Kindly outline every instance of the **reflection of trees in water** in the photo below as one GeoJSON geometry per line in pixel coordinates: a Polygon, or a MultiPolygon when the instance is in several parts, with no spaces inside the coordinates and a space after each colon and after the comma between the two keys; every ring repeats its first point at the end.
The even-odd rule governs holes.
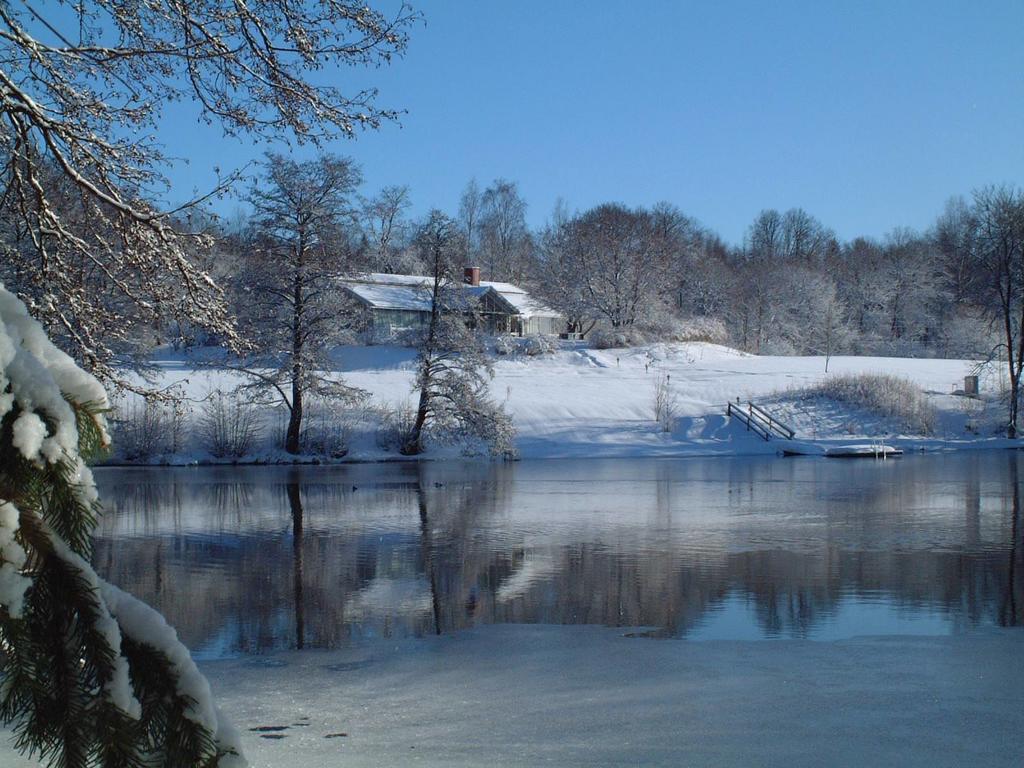
{"type": "MultiPolygon", "coordinates": [[[[163,487],[155,500],[174,516],[182,505],[208,504],[215,520],[244,519],[253,505],[272,510],[271,523],[249,533],[244,525],[229,534],[180,533],[99,540],[95,560],[105,575],[163,609],[190,645],[215,651],[257,652],[280,647],[339,647],[361,637],[419,635],[493,622],[589,623],[616,626],[654,626],[669,634],[687,634],[729,598],[749,604],[763,633],[801,637],[835,614],[843,598],[878,599],[897,608],[943,610],[957,623],[1021,624],[1021,534],[1016,454],[997,481],[968,472],[959,490],[964,519],[959,545],[947,535],[941,547],[907,546],[901,536],[918,522],[899,510],[917,503],[907,489],[883,485],[889,494],[858,518],[839,497],[851,493],[840,486],[822,490],[838,505],[810,538],[794,549],[754,546],[764,530],[748,530],[742,514],[727,519],[737,527],[695,541],[686,515],[689,487],[676,481],[670,464],[656,470],[647,524],[584,530],[576,536],[529,537],[516,522],[516,468],[479,466],[465,479],[430,464],[400,469],[386,480],[357,488],[347,482],[307,483],[300,474],[278,476],[278,484],[234,490],[215,483],[204,499],[196,489],[174,493],[163,487]],[[887,544],[877,550],[857,543],[877,540],[887,544]],[[992,507],[996,498],[1006,500],[1003,511],[992,507]]],[[[765,489],[746,476],[728,484],[729,505],[761,504],[765,489]]],[[[131,504],[148,504],[158,486],[126,493],[131,504]]],[[[784,499],[792,496],[785,472],[782,461],[775,480],[784,499]]],[[[771,534],[775,521],[770,515],[755,518],[771,534]]],[[[118,509],[123,515],[128,505],[121,496],[118,509]]]]}
{"type": "Polygon", "coordinates": [[[1022,596],[1018,594],[1022,589],[1021,583],[1022,537],[1024,533],[1021,528],[1021,507],[1019,473],[1019,464],[1016,454],[1011,454],[1009,462],[1009,481],[1011,485],[1011,545],[1008,557],[1006,585],[1000,607],[999,624],[1003,626],[1020,626],[1022,622],[1021,617],[1022,596]]]}

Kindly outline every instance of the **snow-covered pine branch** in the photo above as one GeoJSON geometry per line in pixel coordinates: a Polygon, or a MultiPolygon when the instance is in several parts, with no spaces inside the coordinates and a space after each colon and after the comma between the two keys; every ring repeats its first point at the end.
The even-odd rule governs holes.
{"type": "Polygon", "coordinates": [[[100,503],[86,459],[110,445],[103,414],[109,404],[101,384],[55,347],[21,302],[0,284],[0,632],[2,689],[0,719],[13,726],[17,747],[53,765],[244,765],[237,734],[217,711],[209,687],[171,627],[150,607],[101,580],[89,563],[92,535],[100,503]]]}

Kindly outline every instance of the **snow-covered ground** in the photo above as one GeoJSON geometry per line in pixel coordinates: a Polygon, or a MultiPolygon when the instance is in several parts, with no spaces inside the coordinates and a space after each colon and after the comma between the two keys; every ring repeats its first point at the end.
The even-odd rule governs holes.
{"type": "MultiPolygon", "coordinates": [[[[310,768],[413,765],[432,766],[801,766],[1014,767],[1024,764],[1024,710],[1020,706],[1024,680],[1020,632],[994,631],[944,637],[868,637],[836,642],[785,640],[762,642],[655,640],[621,628],[494,625],[443,637],[400,641],[375,650],[305,651],[201,664],[223,709],[241,731],[245,754],[255,768],[310,768]]],[[[0,734],[0,767],[25,768],[34,764],[15,754],[8,734],[0,734]]]]}
{"type": "Polygon", "coordinates": [[[1024,668],[1019,662],[1020,637],[862,639],[845,642],[692,643],[634,638],[606,629],[502,626],[431,640],[415,654],[351,659],[331,654],[293,654],[275,658],[269,669],[257,661],[225,662],[206,666],[223,704],[247,734],[246,751],[257,766],[291,766],[299,753],[302,765],[569,765],[950,766],[956,765],[1019,766],[1024,758],[1024,747],[1017,737],[1024,726],[1019,704],[1024,668]],[[286,730],[260,733],[251,728],[288,725],[286,730]],[[286,738],[264,739],[261,733],[274,733],[286,738]]]}
{"type": "Polygon", "coordinates": [[[939,638],[862,638],[843,642],[777,641],[755,643],[655,640],[604,628],[509,625],[476,629],[453,636],[412,641],[378,652],[297,652],[265,658],[211,663],[204,666],[221,704],[242,731],[248,757],[259,767],[431,765],[788,766],[1020,766],[1024,760],[1024,711],[1020,706],[1024,680],[1019,633],[998,632],[939,638]]]}
{"type": "MultiPolygon", "coordinates": [[[[753,399],[777,409],[796,429],[798,439],[832,443],[882,439],[910,450],[1006,446],[996,434],[1003,407],[993,395],[998,382],[982,379],[982,390],[990,396],[979,401],[950,394],[974,368],[972,361],[866,357],[833,357],[827,375],[850,373],[892,374],[911,380],[925,391],[938,414],[936,430],[931,435],[901,434],[899,428],[869,413],[855,412],[834,403],[800,404],[786,394],[818,383],[825,377],[823,357],[753,356],[719,345],[695,342],[603,350],[569,346],[541,356],[497,357],[491,395],[511,413],[518,432],[518,449],[523,458],[665,456],[776,453],[780,444],[761,440],[724,415],[726,402],[753,399]],[[675,428],[664,433],[654,420],[654,386],[661,375],[667,376],[677,404],[675,428]]],[[[349,383],[370,393],[373,405],[395,407],[412,403],[414,351],[397,347],[341,347],[334,356],[338,372],[349,383]]],[[[241,380],[234,374],[195,369],[186,361],[171,359],[159,361],[161,386],[179,382],[189,396],[199,399],[216,389],[228,390],[241,380]]],[[[356,430],[347,459],[377,459],[386,457],[370,429],[356,430]]],[[[177,460],[194,458],[193,450],[177,460]]]]}

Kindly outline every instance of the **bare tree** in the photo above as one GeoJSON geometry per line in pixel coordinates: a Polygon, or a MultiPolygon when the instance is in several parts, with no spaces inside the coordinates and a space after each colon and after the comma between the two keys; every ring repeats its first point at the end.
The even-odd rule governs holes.
{"type": "Polygon", "coordinates": [[[933,240],[941,256],[941,270],[953,306],[960,306],[970,301],[974,281],[976,277],[971,256],[971,238],[973,223],[970,205],[961,197],[955,197],[947,201],[943,212],[937,220],[933,234],[933,240]]]}
{"type": "Polygon", "coordinates": [[[584,335],[589,333],[598,322],[598,314],[590,300],[580,273],[583,262],[580,240],[575,235],[577,230],[571,224],[571,219],[560,200],[556,207],[549,223],[539,235],[533,268],[535,291],[547,302],[566,317],[568,331],[584,335]]]}
{"type": "Polygon", "coordinates": [[[488,381],[493,374],[491,365],[478,335],[473,330],[475,305],[462,287],[458,262],[463,250],[458,224],[442,213],[434,210],[421,230],[418,239],[425,261],[431,264],[431,314],[418,347],[416,387],[419,393],[415,422],[402,453],[419,454],[425,449],[424,436],[427,428],[454,433],[462,437],[475,437],[485,441],[493,453],[504,455],[512,453],[514,431],[507,414],[489,398],[488,381]]]}
{"type": "Polygon", "coordinates": [[[384,188],[374,198],[362,200],[361,216],[364,226],[372,241],[374,255],[373,264],[376,270],[387,273],[397,272],[400,249],[394,241],[401,236],[404,223],[402,217],[410,205],[408,186],[389,186],[384,188]]]}
{"type": "Polygon", "coordinates": [[[526,269],[530,246],[530,238],[525,219],[526,203],[519,194],[516,183],[499,178],[481,195],[478,224],[481,254],[484,261],[482,266],[489,280],[520,281],[526,269]]]}
{"type": "Polygon", "coordinates": [[[678,281],[677,294],[677,304],[681,312],[687,315],[725,319],[728,307],[728,298],[734,278],[734,270],[730,261],[729,249],[716,234],[705,232],[701,237],[696,252],[691,254],[676,267],[676,276],[678,281]]]}
{"type": "Polygon", "coordinates": [[[221,191],[237,177],[229,172],[211,192],[174,209],[156,203],[167,186],[161,172],[169,163],[154,133],[164,107],[171,102],[195,102],[203,120],[220,126],[228,136],[262,139],[288,134],[300,142],[325,140],[395,119],[398,113],[377,106],[375,89],[348,91],[309,79],[326,65],[381,65],[405,50],[408,28],[418,17],[403,3],[389,16],[353,0],[322,3],[258,0],[244,3],[204,0],[184,3],[167,0],[94,0],[87,4],[3,4],[0,8],[0,203],[17,234],[16,244],[5,244],[4,261],[15,262],[18,286],[31,311],[63,339],[70,352],[107,381],[119,378],[111,363],[117,345],[130,343],[139,325],[157,322],[169,308],[231,340],[235,336],[220,290],[194,260],[194,254],[210,244],[209,236],[189,230],[180,213],[221,191]],[[83,269],[98,278],[84,282],[83,269]]]}
{"type": "Polygon", "coordinates": [[[811,265],[817,265],[821,263],[835,242],[834,234],[823,226],[819,221],[802,209],[796,208],[787,211],[782,218],[782,247],[785,258],[791,261],[811,265]]]}
{"type": "Polygon", "coordinates": [[[667,248],[656,217],[644,209],[632,209],[616,204],[604,204],[582,214],[569,223],[576,253],[580,261],[579,275],[591,306],[612,328],[629,327],[644,319],[664,298],[668,283],[671,250],[667,248]]]}
{"type": "Polygon", "coordinates": [[[845,306],[839,296],[837,286],[832,277],[808,268],[796,272],[793,276],[794,300],[791,330],[795,344],[802,352],[825,356],[824,372],[828,373],[831,356],[847,348],[852,334],[845,306]]]}
{"type": "Polygon", "coordinates": [[[284,448],[290,453],[300,453],[304,399],[309,393],[330,398],[351,397],[355,392],[322,372],[328,367],[327,351],[343,326],[343,299],[336,279],[346,271],[337,233],[356,216],[350,201],[361,175],[349,158],[323,156],[314,161],[300,162],[270,153],[263,166],[265,177],[254,185],[249,198],[255,210],[257,235],[245,280],[254,301],[251,330],[256,346],[263,353],[255,363],[251,361],[243,367],[254,380],[252,387],[287,408],[289,416],[284,448]]]}
{"type": "Polygon", "coordinates": [[[458,216],[458,220],[461,227],[464,239],[464,259],[465,265],[473,265],[478,249],[481,203],[481,194],[476,179],[471,179],[467,184],[461,196],[458,216]]]}
{"type": "Polygon", "coordinates": [[[748,230],[746,238],[746,249],[751,259],[757,261],[771,261],[784,253],[784,230],[783,217],[777,210],[768,209],[760,212],[748,230]]]}
{"type": "Polygon", "coordinates": [[[1007,430],[1008,437],[1015,438],[1017,433],[1021,378],[1024,367],[1024,193],[1014,188],[1006,187],[988,187],[975,193],[973,208],[972,252],[976,268],[980,274],[978,289],[979,305],[985,310],[991,321],[1001,329],[1002,341],[999,347],[1005,354],[1010,385],[1007,430]]]}

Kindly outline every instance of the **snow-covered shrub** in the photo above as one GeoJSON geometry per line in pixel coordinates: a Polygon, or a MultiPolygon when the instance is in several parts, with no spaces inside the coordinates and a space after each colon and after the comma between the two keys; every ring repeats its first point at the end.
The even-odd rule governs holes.
{"type": "Polygon", "coordinates": [[[531,336],[522,340],[522,350],[529,356],[536,356],[550,353],[555,351],[556,345],[554,341],[551,337],[543,336],[531,336]]]}
{"type": "Polygon", "coordinates": [[[871,374],[841,374],[827,377],[824,381],[807,391],[808,395],[826,397],[838,402],[872,411],[881,416],[896,420],[903,428],[912,433],[929,434],[934,431],[936,424],[936,411],[922,391],[910,381],[893,375],[871,374]]]}
{"type": "Polygon", "coordinates": [[[249,401],[240,397],[237,393],[225,394],[218,391],[210,395],[202,404],[199,422],[199,434],[205,446],[212,456],[219,458],[239,458],[252,454],[258,445],[263,433],[263,428],[258,409],[249,401]]]}
{"type": "Polygon", "coordinates": [[[654,388],[653,406],[655,419],[663,432],[671,432],[674,427],[678,413],[678,401],[677,394],[671,383],[669,375],[661,372],[656,378],[654,388]]]}
{"type": "Polygon", "coordinates": [[[115,441],[117,457],[130,462],[143,462],[174,453],[181,449],[185,422],[184,411],[180,403],[149,400],[140,397],[130,396],[116,403],[112,410],[110,420],[112,434],[115,441]]]}
{"type": "Polygon", "coordinates": [[[729,334],[725,325],[722,321],[715,318],[705,317],[693,317],[689,318],[665,318],[661,323],[644,325],[644,336],[651,341],[676,342],[704,342],[723,345],[727,345],[730,340],[729,334]]]}
{"type": "Polygon", "coordinates": [[[518,346],[515,338],[507,335],[501,335],[494,338],[494,352],[500,356],[505,356],[513,354],[517,351],[518,346]]]}
{"type": "Polygon", "coordinates": [[[644,344],[647,340],[642,331],[636,327],[620,328],[611,328],[603,327],[594,329],[588,336],[592,346],[597,349],[625,348],[644,344]]]}
{"type": "MultiPolygon", "coordinates": [[[[365,416],[365,404],[361,402],[346,405],[328,399],[312,398],[306,401],[303,412],[303,421],[299,439],[301,454],[335,458],[341,458],[348,453],[352,438],[352,424],[365,416]]],[[[287,409],[278,408],[270,432],[269,444],[276,448],[284,448],[286,444],[289,415],[287,409]]]]}
{"type": "Polygon", "coordinates": [[[790,356],[799,354],[800,350],[795,346],[791,340],[783,337],[778,337],[765,340],[762,344],[759,352],[761,355],[774,356],[790,356]]]}
{"type": "Polygon", "coordinates": [[[500,356],[524,354],[528,356],[537,356],[553,352],[557,349],[557,342],[554,337],[541,335],[521,337],[506,335],[494,337],[493,346],[494,352],[500,356]]]}
{"type": "Polygon", "coordinates": [[[473,453],[487,454],[493,457],[514,461],[518,455],[515,442],[517,432],[510,416],[501,406],[495,406],[491,411],[478,414],[478,418],[465,426],[465,432],[461,436],[465,447],[464,452],[468,454],[473,453]]]}

